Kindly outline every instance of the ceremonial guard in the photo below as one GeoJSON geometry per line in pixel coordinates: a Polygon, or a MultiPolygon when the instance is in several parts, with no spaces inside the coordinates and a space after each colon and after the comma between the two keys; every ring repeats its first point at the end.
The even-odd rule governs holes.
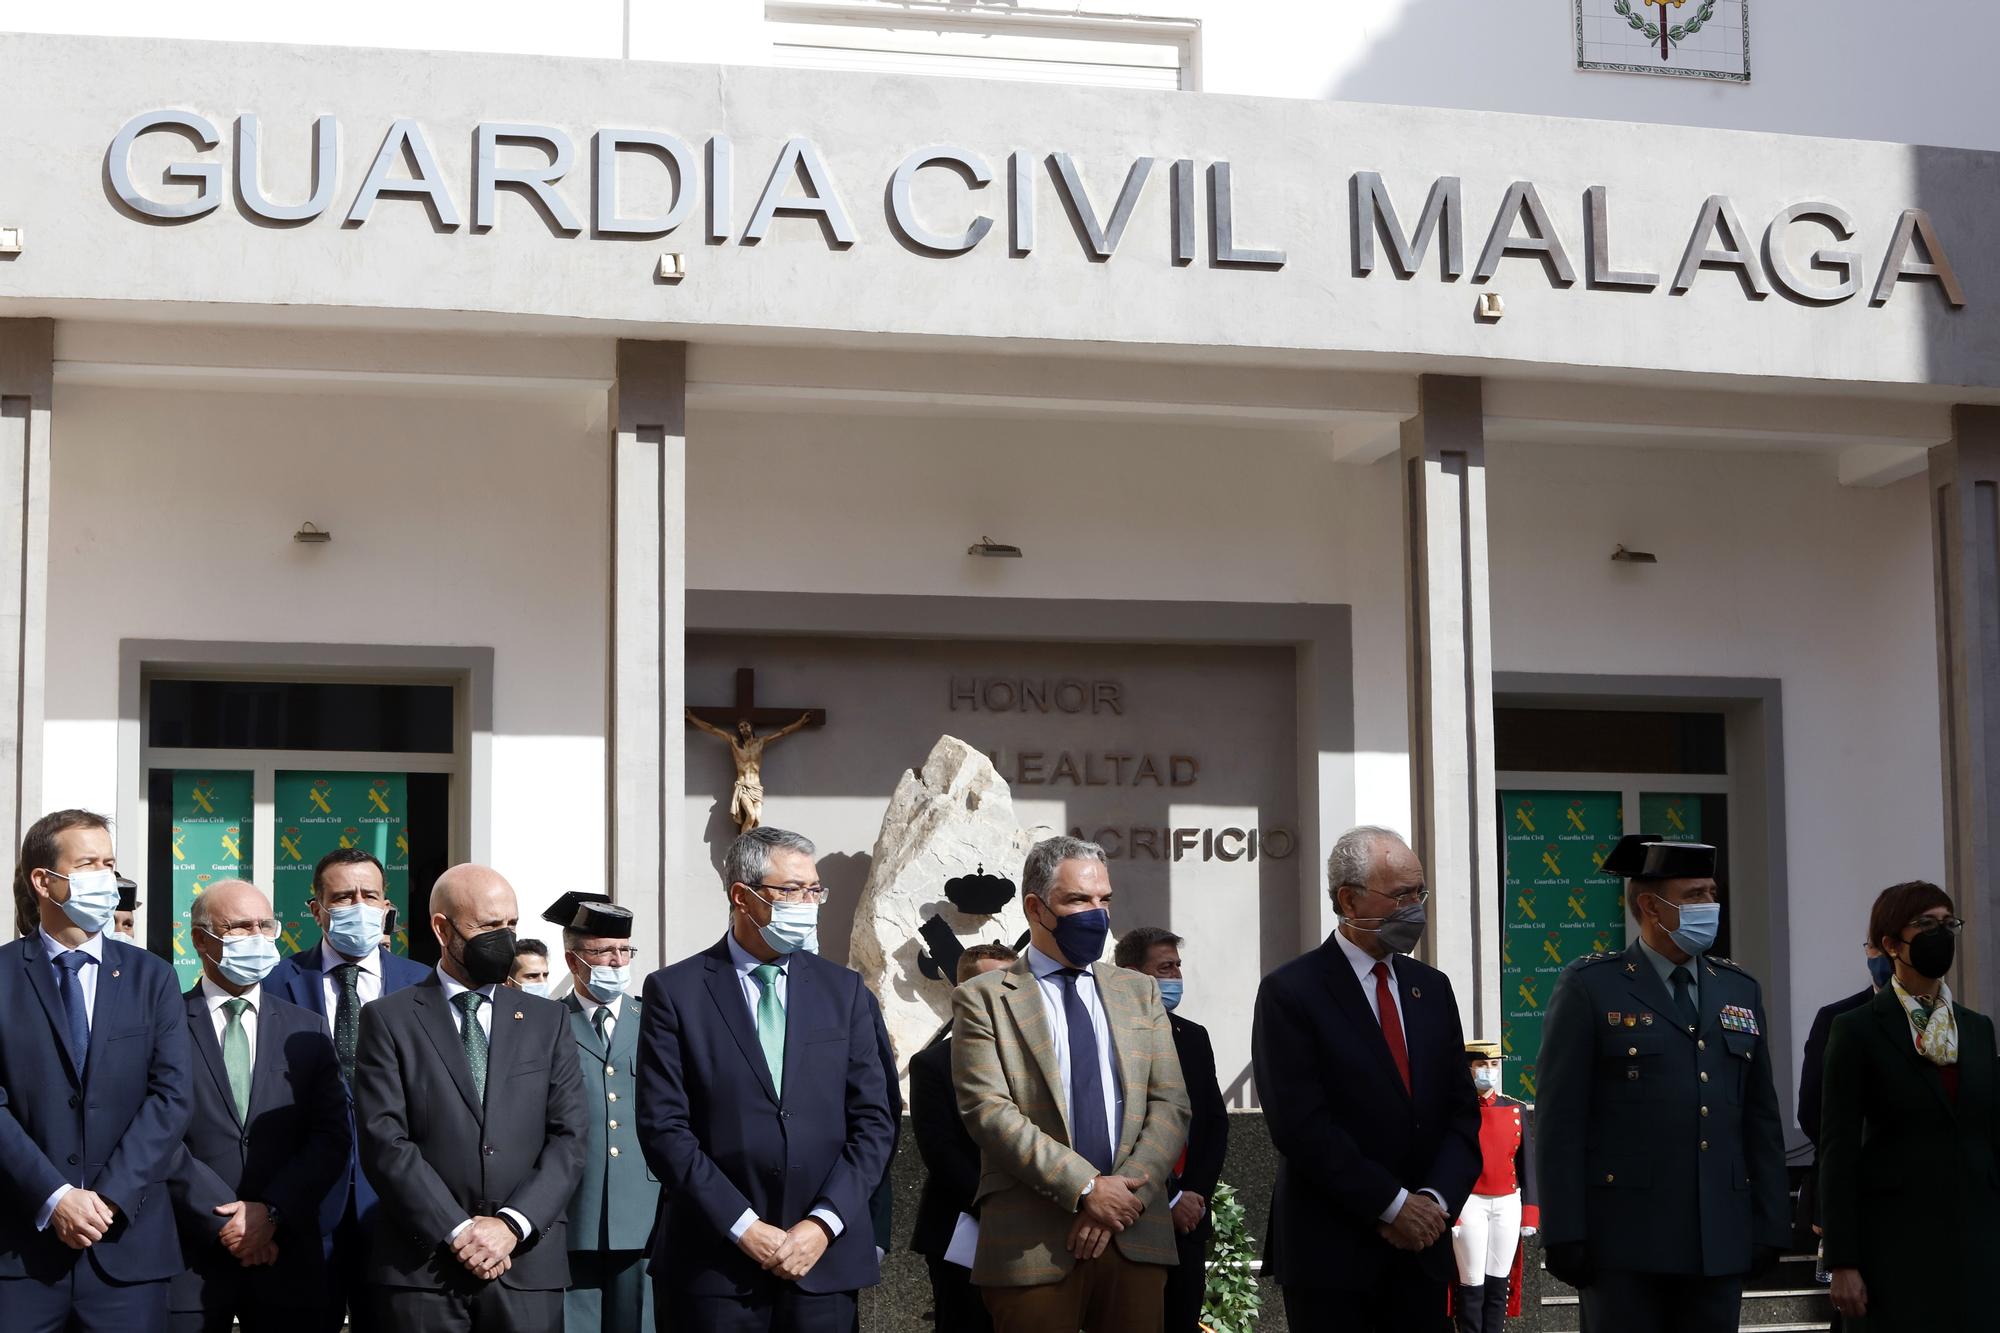
{"type": "Polygon", "coordinates": [[[599,893],[569,892],[557,900],[543,918],[563,928],[564,959],[575,987],[563,1000],[582,1069],[586,1110],[586,1141],[582,1177],[569,1209],[568,1243],[572,1284],[564,1299],[564,1333],[652,1333],[655,1323],[652,1285],[645,1276],[646,1251],[659,1201],[660,1184],[649,1170],[638,1142],[636,1126],[636,1058],[641,1000],[630,994],[633,913],[599,893]]]}
{"type": "Polygon", "coordinates": [[[1627,877],[1627,903],[1640,925],[1640,938],[1622,953],[1580,957],[1563,973],[1547,1012],[1538,1067],[1539,1179],[1546,1267],[1580,1292],[1585,1333],[1736,1333],[1744,1278],[1774,1266],[1790,1236],[1784,1138],[1772,1070],[1760,984],[1736,963],[1711,954],[1720,918],[1714,847],[1632,834],[1615,848],[1604,870],[1627,877]]]}
{"type": "Polygon", "coordinates": [[[1507,1317],[1520,1315],[1523,1236],[1533,1235],[1539,1226],[1533,1125],[1524,1102],[1501,1094],[1502,1050],[1498,1042],[1474,1041],[1466,1043],[1467,1061],[1480,1100],[1481,1173],[1451,1234],[1460,1280],[1453,1299],[1459,1333],[1501,1333],[1507,1317]]]}

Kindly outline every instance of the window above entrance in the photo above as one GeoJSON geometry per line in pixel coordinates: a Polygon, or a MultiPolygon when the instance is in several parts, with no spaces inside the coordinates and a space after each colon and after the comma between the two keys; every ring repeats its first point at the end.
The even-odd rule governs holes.
{"type": "Polygon", "coordinates": [[[453,751],[453,691],[450,685],[208,680],[161,678],[148,682],[149,743],[157,748],[375,751],[379,752],[445,754],[453,751]]]}

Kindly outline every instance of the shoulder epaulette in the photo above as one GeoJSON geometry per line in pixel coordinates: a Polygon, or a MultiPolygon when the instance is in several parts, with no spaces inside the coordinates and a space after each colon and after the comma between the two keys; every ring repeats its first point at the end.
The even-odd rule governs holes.
{"type": "Polygon", "coordinates": [[[1711,963],[1739,973],[1747,977],[1752,977],[1746,966],[1731,959],[1724,957],[1709,955],[1706,960],[1711,963]]]}
{"type": "Polygon", "coordinates": [[[1574,970],[1617,960],[1623,956],[1622,954],[1606,952],[1583,955],[1571,960],[1568,966],[1574,970]]]}

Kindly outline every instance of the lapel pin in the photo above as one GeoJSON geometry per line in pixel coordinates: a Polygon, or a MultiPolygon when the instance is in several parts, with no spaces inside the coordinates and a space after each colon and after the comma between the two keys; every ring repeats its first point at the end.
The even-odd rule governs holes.
{"type": "Polygon", "coordinates": [[[1422,994],[1421,989],[1413,986],[1410,991],[1411,998],[1416,999],[1420,999],[1422,994]]]}
{"type": "Polygon", "coordinates": [[[1627,963],[1625,970],[1626,970],[1628,974],[1637,974],[1637,965],[1633,963],[1627,963]]]}
{"type": "Polygon", "coordinates": [[[1607,1013],[1607,1023],[1611,1026],[1619,1026],[1623,1015],[1617,1011],[1611,1011],[1607,1013]]]}
{"type": "Polygon", "coordinates": [[[115,968],[110,975],[114,978],[118,978],[121,974],[121,971],[115,968]]]}
{"type": "Polygon", "coordinates": [[[513,1018],[517,1020],[523,1019],[524,1015],[523,1011],[517,1010],[513,1013],[513,1018]]]}

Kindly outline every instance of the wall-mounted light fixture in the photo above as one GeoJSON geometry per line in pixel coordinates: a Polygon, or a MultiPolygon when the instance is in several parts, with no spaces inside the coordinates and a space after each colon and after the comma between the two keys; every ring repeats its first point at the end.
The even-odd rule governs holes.
{"type": "Polygon", "coordinates": [[[993,542],[990,538],[982,535],[980,541],[967,548],[968,555],[986,558],[1022,558],[1023,550],[1017,546],[993,542]]]}
{"type": "Polygon", "coordinates": [[[0,255],[14,256],[24,252],[24,233],[20,227],[0,227],[0,255]]]}
{"type": "Polygon", "coordinates": [[[306,544],[321,544],[330,543],[332,539],[331,533],[321,529],[315,524],[309,521],[304,523],[293,535],[292,540],[297,543],[306,544]]]}
{"type": "Polygon", "coordinates": [[[1502,318],[1506,312],[1503,296],[1497,291],[1480,292],[1476,307],[1476,318],[1485,321],[1496,321],[1502,318]]]}
{"type": "Polygon", "coordinates": [[[1658,556],[1652,552],[1630,550],[1620,543],[1610,557],[1613,562],[1644,564],[1658,564],[1658,556]]]}
{"type": "Polygon", "coordinates": [[[662,281],[677,282],[686,276],[686,267],[684,255],[679,252],[668,252],[660,254],[655,277],[662,281]]]}

